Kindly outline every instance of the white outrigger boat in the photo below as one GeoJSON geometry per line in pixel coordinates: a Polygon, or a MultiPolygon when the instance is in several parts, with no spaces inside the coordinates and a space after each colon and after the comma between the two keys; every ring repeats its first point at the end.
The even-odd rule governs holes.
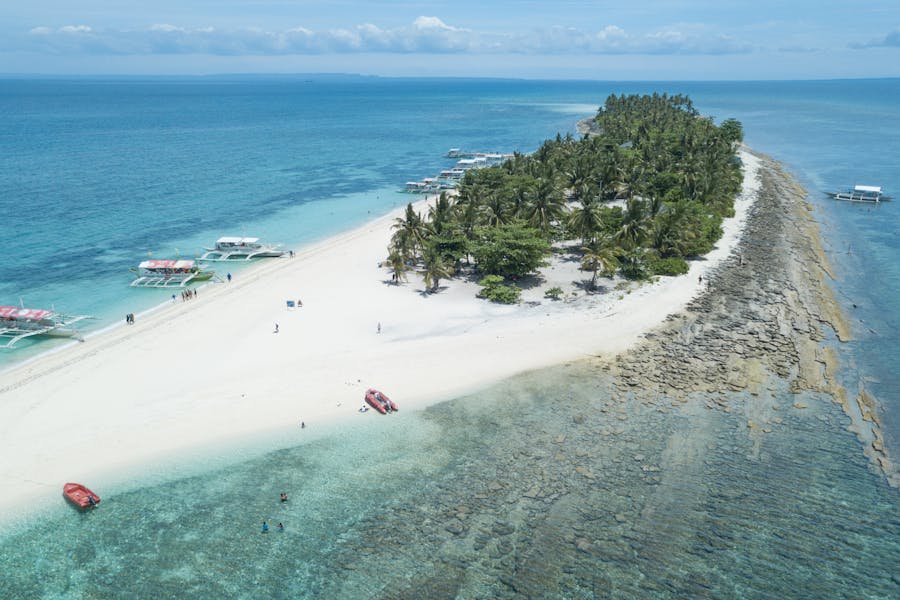
{"type": "Polygon", "coordinates": [[[857,185],[852,188],[845,191],[837,192],[829,192],[828,195],[834,199],[853,202],[865,202],[878,203],[885,200],[890,200],[891,198],[883,195],[882,188],[878,186],[857,185]]]}
{"type": "Polygon", "coordinates": [[[215,272],[204,270],[195,260],[147,260],[140,263],[137,269],[131,268],[139,275],[130,285],[134,287],[183,287],[191,283],[210,280],[215,276],[215,272]]]}
{"type": "Polygon", "coordinates": [[[78,331],[70,327],[73,323],[86,319],[94,318],[86,315],[67,315],[46,309],[35,309],[13,306],[0,306],[0,339],[9,339],[5,344],[0,343],[0,348],[11,348],[19,341],[25,338],[34,336],[69,337],[84,341],[78,331]]]}
{"type": "Polygon", "coordinates": [[[266,244],[259,242],[259,238],[243,237],[222,237],[216,241],[214,248],[203,248],[207,251],[198,260],[207,261],[250,260],[254,258],[274,258],[283,256],[287,252],[280,249],[278,244],[266,244]]]}

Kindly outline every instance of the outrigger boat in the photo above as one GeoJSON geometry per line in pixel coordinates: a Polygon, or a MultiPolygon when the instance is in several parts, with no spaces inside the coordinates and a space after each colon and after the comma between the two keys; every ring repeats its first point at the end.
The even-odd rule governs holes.
{"type": "Polygon", "coordinates": [[[367,389],[365,396],[365,401],[382,414],[385,414],[389,412],[394,412],[398,410],[397,405],[388,397],[379,391],[374,389],[367,389]]]}
{"type": "Polygon", "coordinates": [[[137,269],[131,268],[139,275],[130,285],[134,287],[183,287],[193,282],[206,281],[214,277],[215,272],[205,270],[193,260],[147,260],[140,263],[137,269]]]}
{"type": "Polygon", "coordinates": [[[83,341],[78,331],[68,326],[74,323],[92,317],[85,315],[68,315],[45,309],[35,309],[12,306],[0,306],[0,339],[5,338],[9,339],[0,348],[11,348],[20,340],[28,337],[41,335],[55,337],[70,337],[83,341]]]}
{"type": "Polygon", "coordinates": [[[852,188],[845,191],[837,192],[829,192],[828,195],[834,199],[853,202],[863,202],[878,203],[892,198],[883,195],[881,186],[875,186],[857,185],[852,188]]]}
{"type": "Polygon", "coordinates": [[[207,252],[198,260],[207,261],[250,260],[254,258],[273,258],[282,256],[287,252],[279,249],[279,245],[259,243],[259,238],[237,237],[222,237],[216,241],[214,248],[203,248],[207,252]]]}

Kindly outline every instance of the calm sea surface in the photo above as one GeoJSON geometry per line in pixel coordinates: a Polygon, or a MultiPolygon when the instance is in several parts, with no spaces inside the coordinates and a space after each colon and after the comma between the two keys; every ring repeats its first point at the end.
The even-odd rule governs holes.
{"type": "MultiPolygon", "coordinates": [[[[152,483],[107,490],[103,509],[82,517],[61,506],[18,524],[0,537],[0,597],[106,597],[116,590],[130,596],[293,597],[491,597],[516,593],[540,596],[893,597],[900,595],[900,498],[870,467],[839,409],[823,401],[771,435],[765,452],[748,447],[739,418],[707,412],[687,420],[637,406],[617,431],[573,426],[572,414],[597,412],[602,383],[586,369],[560,367],[512,380],[478,395],[411,414],[347,424],[304,444],[285,431],[271,454],[242,447],[199,459],[180,476],[153,465],[136,475],[152,483]],[[258,533],[261,520],[286,523],[286,532],[258,533]],[[292,491],[288,505],[276,502],[282,488],[292,491]],[[568,410],[552,409],[562,398],[568,410]]],[[[0,302],[97,316],[90,328],[117,326],[127,312],[140,312],[163,302],[172,292],[130,289],[130,268],[145,258],[191,257],[222,235],[249,235],[296,247],[352,227],[411,199],[396,190],[453,164],[443,156],[448,148],[527,152],[595,111],[609,93],[687,92],[702,113],[743,122],[747,144],[782,161],[806,185],[837,273],[834,288],[853,322],[855,340],[842,346],[843,380],[853,393],[863,386],[881,401],[889,447],[900,449],[900,200],[872,207],[833,202],[823,192],[860,183],[900,196],[900,80],[727,83],[631,83],[317,77],[75,80],[0,80],[0,202],[8,248],[0,265],[0,302]]],[[[52,342],[22,342],[20,350],[0,353],[0,368],[58,346],[52,342]]]]}

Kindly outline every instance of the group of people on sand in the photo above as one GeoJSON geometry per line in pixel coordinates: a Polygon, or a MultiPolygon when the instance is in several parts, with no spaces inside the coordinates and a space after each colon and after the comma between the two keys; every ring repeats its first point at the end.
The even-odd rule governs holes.
{"type": "Polygon", "coordinates": [[[133,313],[127,313],[125,319],[126,319],[126,323],[127,325],[131,325],[135,323],[135,317],[133,313]]]}
{"type": "MultiPolygon", "coordinates": [[[[283,492],[280,495],[280,502],[285,504],[288,500],[288,496],[287,493],[283,492]]],[[[261,531],[263,533],[268,533],[269,527],[266,521],[263,521],[261,531]]],[[[285,530],[283,523],[279,522],[277,526],[277,530],[281,532],[285,530]]]]}
{"type": "Polygon", "coordinates": [[[185,301],[197,298],[197,289],[188,289],[183,291],[182,291],[181,295],[182,301],[185,301]]]}

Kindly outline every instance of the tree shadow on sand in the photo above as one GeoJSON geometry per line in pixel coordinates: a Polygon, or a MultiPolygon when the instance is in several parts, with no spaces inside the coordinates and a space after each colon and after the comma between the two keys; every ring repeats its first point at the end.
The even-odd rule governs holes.
{"type": "Polygon", "coordinates": [[[441,293],[449,287],[442,285],[436,286],[438,287],[427,289],[421,289],[417,290],[419,295],[426,298],[432,295],[441,293]]]}
{"type": "Polygon", "coordinates": [[[614,289],[611,284],[605,284],[599,281],[594,285],[592,286],[590,278],[580,280],[576,280],[572,281],[572,285],[584,293],[592,295],[600,295],[608,293],[614,289]]]}

